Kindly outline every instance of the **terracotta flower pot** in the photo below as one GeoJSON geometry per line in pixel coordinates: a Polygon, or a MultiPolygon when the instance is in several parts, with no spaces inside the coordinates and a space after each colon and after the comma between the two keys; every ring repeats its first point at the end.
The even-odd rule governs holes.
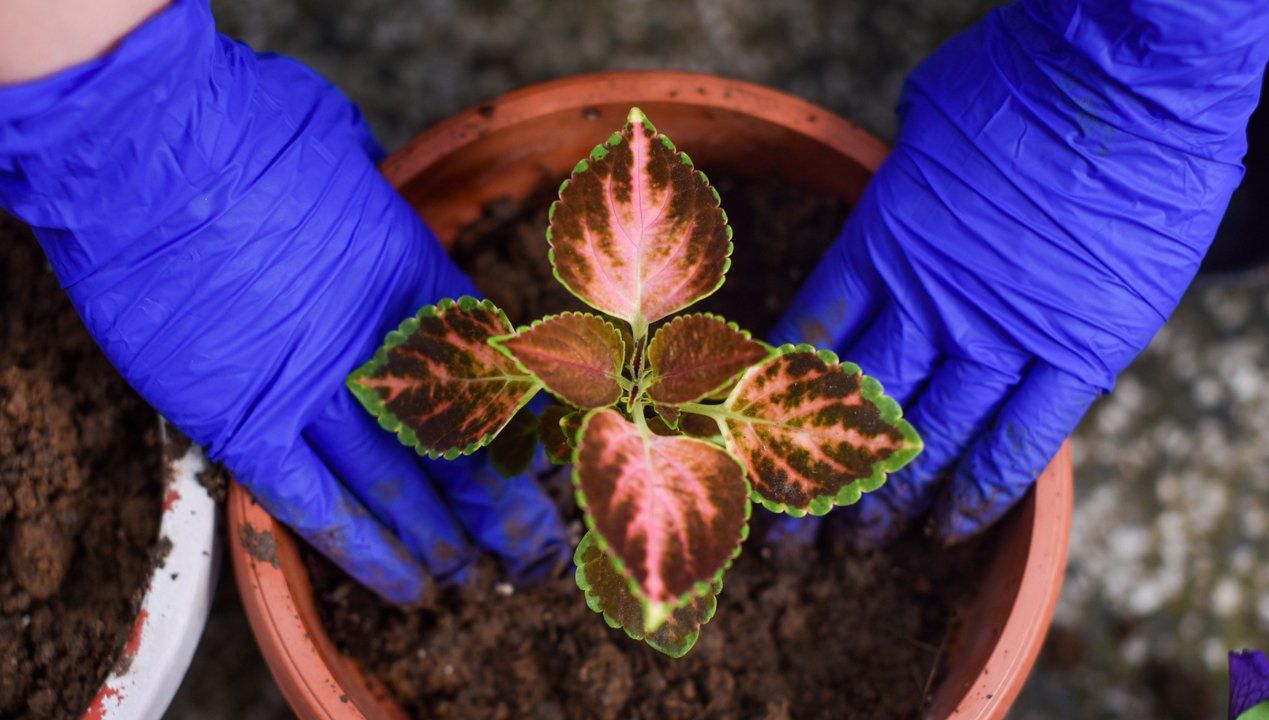
{"type": "Polygon", "coordinates": [[[138,615],[109,675],[83,715],[82,720],[160,720],[184,678],[205,627],[215,591],[221,552],[221,534],[217,525],[216,503],[197,479],[206,462],[197,446],[191,446],[181,457],[170,459],[164,465],[166,478],[159,534],[172,542],[161,567],[156,568],[149,579],[138,615]]]}
{"type": "MultiPolygon", "coordinates": [[[[745,83],[695,74],[653,72],[588,74],[526,88],[462,113],[431,128],[385,161],[382,171],[446,243],[459,228],[479,217],[483,203],[502,197],[524,198],[545,181],[557,181],[599,141],[622,123],[630,106],[638,105],[704,169],[737,174],[778,174],[812,189],[856,201],[888,150],[882,142],[824,109],[785,94],[745,83]]],[[[982,585],[963,610],[963,630],[949,644],[946,657],[950,672],[934,691],[931,717],[1002,718],[1023,686],[1050,624],[1064,574],[1073,494],[1069,448],[1065,446],[1024,501],[1007,519],[982,585]]],[[[244,489],[232,487],[229,510],[231,549],[239,589],[259,645],[286,698],[301,718],[405,718],[403,711],[336,649],[317,616],[309,578],[293,535],[252,501],[244,489]]]]}

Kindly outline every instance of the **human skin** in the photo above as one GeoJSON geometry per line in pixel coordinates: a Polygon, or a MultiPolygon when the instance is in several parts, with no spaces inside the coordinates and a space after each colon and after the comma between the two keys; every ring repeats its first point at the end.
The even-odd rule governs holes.
{"type": "Polygon", "coordinates": [[[124,36],[168,4],[168,0],[3,0],[0,4],[0,85],[13,84],[39,79],[106,53],[124,36]]]}

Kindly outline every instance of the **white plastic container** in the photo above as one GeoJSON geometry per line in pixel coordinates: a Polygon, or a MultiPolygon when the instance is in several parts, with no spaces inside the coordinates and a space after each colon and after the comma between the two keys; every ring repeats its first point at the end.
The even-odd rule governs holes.
{"type": "MultiPolygon", "coordinates": [[[[167,463],[160,537],[171,541],[171,548],[150,579],[136,620],[110,674],[83,715],[83,720],[160,720],[185,676],[207,621],[217,581],[221,543],[215,502],[196,478],[207,465],[199,447],[193,446],[181,457],[167,463]]],[[[163,443],[167,443],[167,425],[161,422],[163,443]]]]}

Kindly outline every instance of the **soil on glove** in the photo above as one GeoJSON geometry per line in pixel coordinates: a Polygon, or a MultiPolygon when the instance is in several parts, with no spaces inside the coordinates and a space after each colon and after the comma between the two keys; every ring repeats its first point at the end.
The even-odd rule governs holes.
{"type": "Polygon", "coordinates": [[[162,507],[162,482],[155,415],[118,375],[88,335],[58,284],[30,232],[0,213],[0,549],[0,718],[75,718],[82,715],[115,662],[118,651],[127,638],[148,577],[161,551],[157,539],[162,507]]]}
{"type": "MultiPolygon", "coordinates": [[[[945,552],[915,532],[881,552],[858,554],[831,522],[814,547],[784,554],[762,547],[763,527],[770,517],[757,508],[753,538],[726,577],[715,618],[703,628],[694,650],[675,661],[611,628],[586,606],[568,567],[556,579],[530,589],[514,589],[500,581],[492,560],[482,560],[482,579],[468,588],[443,592],[422,608],[408,613],[384,603],[316,553],[307,553],[320,613],[336,645],[380,681],[411,715],[440,718],[644,718],[662,720],[697,718],[911,718],[918,714],[936,680],[943,643],[955,621],[954,607],[975,583],[982,563],[971,546],[945,552]]],[[[844,203],[807,194],[777,181],[751,182],[714,178],[735,232],[734,264],[718,294],[691,308],[719,313],[762,337],[788,304],[803,278],[837,235],[847,211],[844,203]]],[[[544,236],[550,188],[523,203],[497,201],[456,241],[455,256],[477,285],[519,325],[551,312],[585,308],[552,279],[544,236]]],[[[566,474],[558,471],[546,482],[568,522],[575,547],[583,529],[566,474]]]]}

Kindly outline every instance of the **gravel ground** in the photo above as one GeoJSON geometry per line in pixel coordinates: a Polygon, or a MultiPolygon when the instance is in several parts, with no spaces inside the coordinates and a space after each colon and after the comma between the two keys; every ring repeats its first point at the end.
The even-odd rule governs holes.
{"type": "Polygon", "coordinates": [[[398,147],[425,125],[495,95],[526,84],[582,72],[615,69],[675,69],[717,73],[774,86],[822,104],[888,140],[895,134],[894,109],[903,78],[925,55],[996,3],[985,0],[627,0],[619,3],[580,0],[212,0],[221,30],[254,46],[299,58],[324,74],[362,106],[385,147],[398,147]]]}
{"type": "Polygon", "coordinates": [[[1080,427],[1074,446],[1078,487],[1070,561],[1055,627],[1039,670],[1033,675],[1015,714],[1023,718],[1200,718],[1224,715],[1228,649],[1269,646],[1269,498],[1269,347],[1269,287],[1193,289],[1171,321],[1080,427]]]}
{"type": "MultiPolygon", "coordinates": [[[[1214,718],[1224,714],[1226,649],[1269,644],[1269,568],[1262,561],[1269,543],[1269,395],[1269,287],[1201,288],[1190,293],[1174,319],[1080,428],[1076,445],[1078,495],[1071,561],[1056,628],[1014,714],[1021,718],[1214,718]]],[[[385,148],[397,147],[430,122],[516,86],[569,74],[600,69],[663,68],[714,72],[779,87],[826,106],[888,140],[895,134],[894,107],[904,75],[936,46],[995,4],[984,0],[781,0],[627,0],[623,3],[566,0],[212,0],[222,30],[259,48],[290,54],[311,64],[361,104],[385,148]]],[[[225,569],[222,592],[193,669],[169,715],[182,720],[262,720],[289,716],[253,646],[231,588],[232,574],[225,569]]]]}

